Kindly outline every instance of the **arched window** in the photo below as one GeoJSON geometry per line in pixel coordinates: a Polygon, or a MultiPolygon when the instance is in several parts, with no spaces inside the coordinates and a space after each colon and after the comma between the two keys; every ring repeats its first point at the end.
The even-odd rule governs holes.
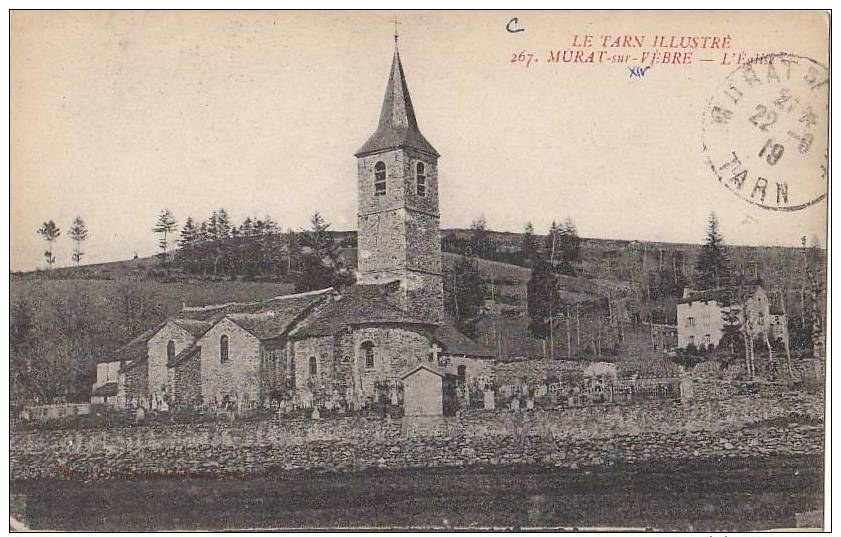
{"type": "Polygon", "coordinates": [[[375,164],[374,171],[374,192],[375,196],[380,196],[386,194],[386,167],[384,162],[379,161],[375,164]]]}
{"type": "Polygon", "coordinates": [[[174,359],[176,354],[175,349],[175,345],[174,341],[169,341],[167,344],[167,361],[171,363],[174,359]]]}
{"type": "Polygon", "coordinates": [[[295,359],[294,355],[290,356],[289,363],[289,383],[291,387],[296,387],[296,372],[295,359]]]}
{"type": "Polygon", "coordinates": [[[222,335],[220,338],[220,361],[224,362],[228,361],[229,357],[229,339],[227,335],[222,335]]]}
{"type": "Polygon", "coordinates": [[[426,181],[425,164],[422,162],[418,162],[416,166],[416,191],[418,196],[422,197],[426,197],[426,181]]]}
{"type": "Polygon", "coordinates": [[[313,356],[309,358],[309,370],[310,376],[314,377],[317,376],[317,371],[318,367],[317,364],[317,360],[315,356],[313,356]]]}
{"type": "Polygon", "coordinates": [[[371,369],[375,368],[374,346],[372,342],[366,341],[360,346],[361,353],[364,358],[366,368],[371,369]]]}

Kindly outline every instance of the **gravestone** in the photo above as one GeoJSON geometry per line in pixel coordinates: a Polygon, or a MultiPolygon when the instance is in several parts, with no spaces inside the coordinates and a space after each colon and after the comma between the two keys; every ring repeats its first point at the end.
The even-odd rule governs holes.
{"type": "Polygon", "coordinates": [[[538,396],[541,397],[546,396],[548,392],[548,388],[546,384],[540,384],[538,390],[538,396]]]}
{"type": "Polygon", "coordinates": [[[510,401],[510,405],[509,406],[511,411],[519,411],[520,407],[520,402],[518,398],[515,398],[510,401]]]}
{"type": "Polygon", "coordinates": [[[534,399],[529,398],[527,401],[526,405],[526,409],[529,410],[534,410],[534,399]]]}
{"type": "Polygon", "coordinates": [[[315,407],[312,412],[311,417],[311,419],[315,420],[319,420],[320,418],[320,413],[318,407],[315,407]]]}
{"type": "Polygon", "coordinates": [[[485,390],[484,393],[484,410],[495,410],[495,394],[493,390],[485,390]]]}
{"type": "Polygon", "coordinates": [[[680,396],[682,400],[692,400],[694,397],[694,387],[692,379],[688,377],[682,377],[680,383],[680,396]]]}

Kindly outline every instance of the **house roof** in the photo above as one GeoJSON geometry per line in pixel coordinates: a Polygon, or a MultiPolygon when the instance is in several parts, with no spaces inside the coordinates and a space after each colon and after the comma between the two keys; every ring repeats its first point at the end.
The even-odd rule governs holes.
{"type": "Polygon", "coordinates": [[[188,332],[193,336],[197,338],[202,335],[213,326],[213,322],[184,318],[176,318],[171,320],[175,324],[188,332]]]}
{"type": "Polygon", "coordinates": [[[283,295],[264,300],[249,302],[236,302],[198,306],[186,307],[179,311],[176,317],[180,319],[187,319],[210,322],[214,324],[229,314],[254,314],[277,310],[305,308],[322,300],[332,292],[332,287],[320,290],[288,295],[283,295]]]}
{"type": "Polygon", "coordinates": [[[424,364],[420,364],[413,367],[399,376],[401,380],[413,375],[422,369],[426,370],[438,376],[444,378],[445,374],[430,367],[424,364]]]}
{"type": "Polygon", "coordinates": [[[148,341],[167,323],[161,323],[156,326],[142,333],[130,341],[114,353],[114,358],[107,361],[120,361],[125,363],[118,371],[123,372],[129,370],[144,362],[148,359],[147,346],[148,341]]]}
{"type": "MultiPolygon", "coordinates": [[[[145,332],[131,341],[115,353],[115,359],[108,361],[123,361],[128,363],[121,367],[120,372],[127,371],[148,360],[147,343],[166,323],[171,321],[189,332],[196,337],[202,335],[221,319],[233,314],[262,314],[273,312],[281,318],[294,318],[326,298],[333,288],[319,290],[289,295],[284,295],[265,300],[250,302],[235,302],[182,308],[175,317],[168,320],[145,332]]],[[[260,333],[265,335],[265,329],[260,333]]]]}
{"type": "Polygon", "coordinates": [[[118,382],[110,382],[98,387],[92,391],[92,396],[116,396],[118,391],[118,382]]]}
{"type": "Polygon", "coordinates": [[[369,154],[392,149],[407,147],[416,149],[437,157],[440,155],[420,132],[397,48],[395,48],[393,60],[383,102],[377,130],[357,152],[355,156],[359,157],[369,154]]]}
{"type": "MultiPolygon", "coordinates": [[[[697,291],[691,291],[688,297],[679,299],[677,303],[682,304],[694,302],[705,302],[726,300],[736,292],[738,288],[734,286],[726,287],[697,291]]],[[[760,282],[753,282],[746,285],[746,287],[754,289],[754,291],[761,286],[760,282]]]]}
{"type": "Polygon", "coordinates": [[[704,302],[717,301],[721,301],[728,297],[728,296],[732,290],[727,288],[720,288],[694,292],[692,292],[688,297],[679,299],[678,303],[704,302]]]}
{"type": "Polygon", "coordinates": [[[442,347],[446,354],[459,355],[463,355],[475,357],[494,357],[494,353],[481,345],[475,342],[467,336],[461,333],[453,326],[447,324],[437,327],[432,338],[442,347]]]}
{"type": "Polygon", "coordinates": [[[191,344],[173,357],[173,359],[167,362],[167,367],[174,367],[189,359],[201,351],[201,347],[195,344],[191,344]]]}
{"type": "Polygon", "coordinates": [[[301,326],[292,332],[291,337],[295,339],[333,335],[350,325],[387,323],[404,324],[433,325],[434,323],[411,317],[404,311],[388,302],[387,297],[391,284],[383,285],[355,285],[348,288],[345,294],[330,303],[301,324],[301,326]]]}
{"type": "Polygon", "coordinates": [[[225,317],[261,340],[273,339],[285,335],[298,319],[310,309],[294,303],[294,307],[280,308],[260,313],[242,313],[230,314],[225,317]]]}

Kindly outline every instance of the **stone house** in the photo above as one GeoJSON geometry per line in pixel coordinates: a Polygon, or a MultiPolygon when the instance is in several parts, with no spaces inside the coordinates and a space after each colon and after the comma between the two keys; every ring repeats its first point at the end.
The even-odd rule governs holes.
{"type": "MultiPolygon", "coordinates": [[[[685,348],[692,343],[696,347],[713,345],[717,348],[724,333],[724,321],[723,314],[730,310],[728,297],[732,295],[733,289],[729,288],[695,291],[687,288],[677,305],[678,348],[685,348]]],[[[750,295],[746,301],[744,313],[740,314],[740,319],[747,320],[753,337],[773,336],[773,322],[768,296],[760,284],[751,284],[750,295]]],[[[780,323],[780,316],[775,319],[780,323]]]]}
{"type": "MultiPolygon", "coordinates": [[[[358,219],[357,284],[344,289],[329,289],[278,297],[265,301],[185,307],[172,318],[135,338],[120,350],[114,360],[124,363],[119,369],[117,391],[121,404],[166,410],[173,406],[238,406],[266,405],[271,400],[285,400],[302,407],[318,406],[356,408],[380,401],[395,405],[405,403],[404,375],[422,366],[464,387],[488,375],[494,355],[444,321],[437,152],[420,132],[398,52],[396,47],[377,128],[357,153],[358,219]]],[[[429,375],[412,376],[413,383],[429,375]]]]}
{"type": "Polygon", "coordinates": [[[97,363],[96,374],[96,383],[92,386],[91,397],[91,403],[96,404],[102,404],[117,405],[118,401],[118,386],[119,370],[122,364],[120,361],[113,361],[109,358],[97,363]]]}

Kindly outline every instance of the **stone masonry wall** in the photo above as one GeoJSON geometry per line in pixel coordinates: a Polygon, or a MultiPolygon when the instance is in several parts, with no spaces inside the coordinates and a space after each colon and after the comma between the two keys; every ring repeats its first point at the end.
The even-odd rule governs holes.
{"type": "Polygon", "coordinates": [[[430,347],[429,339],[423,333],[399,327],[361,327],[353,330],[352,343],[352,349],[342,349],[341,352],[353,356],[354,352],[359,357],[356,361],[356,371],[352,372],[352,377],[363,400],[370,397],[374,397],[375,391],[374,385],[375,381],[397,381],[400,375],[419,362],[418,359],[426,356],[430,347]],[[363,357],[359,352],[361,345],[368,341],[374,344],[374,353],[375,359],[374,368],[367,368],[363,357]]]}
{"type": "Polygon", "coordinates": [[[184,405],[196,407],[201,403],[201,350],[193,356],[179,364],[173,370],[173,394],[176,405],[184,405]]]}
{"type": "Polygon", "coordinates": [[[148,369],[146,364],[140,364],[120,374],[120,380],[118,384],[118,399],[129,406],[148,406],[148,369]]]}
{"type": "Polygon", "coordinates": [[[167,357],[167,348],[169,341],[174,342],[175,356],[196,340],[190,333],[170,321],[150,339],[147,344],[148,360],[148,388],[150,396],[163,396],[167,391],[168,382],[167,357]]]}
{"type": "Polygon", "coordinates": [[[317,421],[301,420],[130,427],[110,430],[13,432],[10,439],[11,479],[86,479],[176,476],[243,477],[279,472],[330,471],[354,471],[369,468],[392,468],[524,464],[576,468],[661,460],[690,460],[694,458],[717,458],[819,455],[823,452],[823,398],[792,392],[773,399],[743,395],[727,401],[684,404],[676,401],[617,407],[589,407],[548,412],[467,412],[452,418],[379,419],[347,418],[317,421]]]}
{"type": "Polygon", "coordinates": [[[335,371],[333,336],[324,336],[326,337],[310,338],[293,342],[293,348],[296,389],[303,392],[309,391],[313,395],[332,397],[335,386],[334,382],[336,378],[335,371]],[[316,358],[316,370],[315,375],[310,373],[310,358],[316,358]]]}
{"type": "Polygon", "coordinates": [[[201,385],[203,402],[208,404],[221,403],[226,396],[239,402],[246,401],[258,401],[260,394],[260,369],[261,357],[259,340],[229,319],[223,319],[207,332],[198,342],[202,348],[201,357],[201,385]],[[222,334],[229,337],[228,353],[229,359],[225,362],[221,362],[220,349],[220,341],[222,334]]]}

